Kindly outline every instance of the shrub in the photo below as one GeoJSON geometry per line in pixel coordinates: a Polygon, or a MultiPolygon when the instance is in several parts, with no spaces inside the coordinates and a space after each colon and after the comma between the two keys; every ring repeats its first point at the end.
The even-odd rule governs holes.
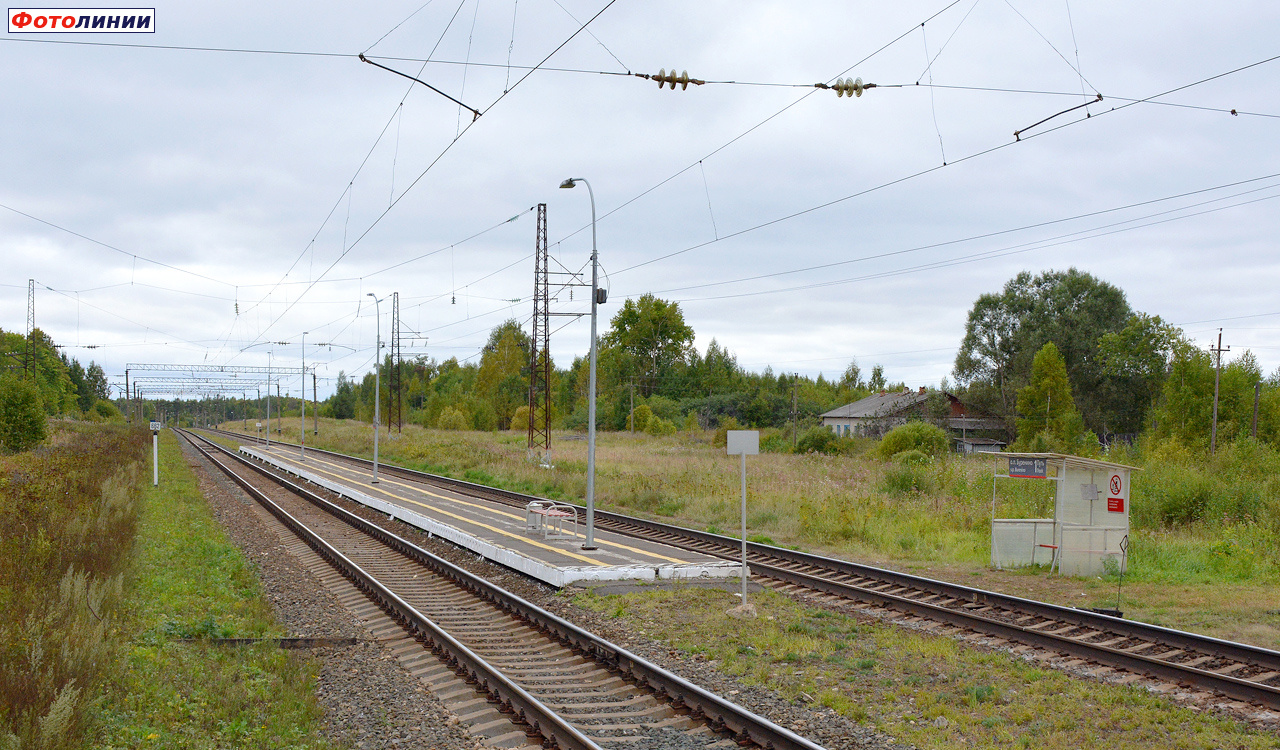
{"type": "Polygon", "coordinates": [[[930,423],[916,421],[895,428],[885,435],[877,448],[877,454],[883,459],[890,459],[903,451],[916,450],[929,456],[936,457],[942,456],[949,450],[950,440],[943,429],[930,423]]]}
{"type": "Polygon", "coordinates": [[[773,429],[765,431],[762,435],[760,445],[760,449],[762,453],[791,453],[793,449],[793,442],[788,433],[781,430],[773,429]]]}
{"type": "Polygon", "coordinates": [[[511,431],[522,432],[527,432],[530,425],[530,412],[527,405],[521,405],[514,411],[510,427],[511,431]]]}
{"type": "Polygon", "coordinates": [[[659,437],[673,434],[677,431],[674,423],[670,421],[656,416],[651,416],[648,420],[645,426],[644,431],[648,434],[659,437]]]}
{"type": "Polygon", "coordinates": [[[0,451],[11,453],[28,450],[45,439],[46,433],[46,420],[38,389],[32,383],[17,376],[7,374],[0,377],[0,451]]]}
{"type": "Polygon", "coordinates": [[[893,456],[893,461],[902,466],[908,466],[915,467],[928,465],[931,461],[930,456],[918,449],[909,449],[901,452],[893,456]]]}
{"type": "Polygon", "coordinates": [[[685,415],[681,428],[683,431],[690,432],[701,429],[696,413],[690,412],[685,415]]]}
{"type": "Polygon", "coordinates": [[[678,402],[660,395],[653,395],[646,400],[645,404],[651,411],[655,415],[663,419],[675,422],[681,419],[681,412],[678,402]]]}
{"type": "Polygon", "coordinates": [[[726,417],[721,420],[713,438],[713,447],[723,448],[727,446],[727,432],[731,430],[737,430],[742,427],[734,417],[726,417]]]}
{"type": "Polygon", "coordinates": [[[799,439],[796,446],[796,453],[819,453],[829,455],[836,455],[850,453],[853,444],[852,440],[836,435],[829,427],[815,426],[806,431],[799,439]]]}
{"type": "Polygon", "coordinates": [[[441,412],[436,424],[436,428],[442,430],[466,430],[470,428],[469,420],[459,409],[452,407],[447,407],[441,412]]]}
{"type": "Polygon", "coordinates": [[[648,405],[642,404],[634,409],[634,414],[628,416],[628,429],[632,429],[640,432],[645,432],[646,428],[650,421],[655,418],[654,414],[648,405]]]}

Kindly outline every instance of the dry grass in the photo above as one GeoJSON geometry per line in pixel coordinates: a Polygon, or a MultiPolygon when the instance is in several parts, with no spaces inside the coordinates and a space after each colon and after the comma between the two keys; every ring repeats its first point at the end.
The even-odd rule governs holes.
{"type": "Polygon", "coordinates": [[[92,695],[119,644],[114,634],[125,569],[133,542],[143,441],[140,431],[59,424],[51,445],[0,459],[0,645],[0,747],[79,747],[86,729],[87,696],[92,695]]]}
{"type": "Polygon", "coordinates": [[[1071,750],[1082,747],[1133,748],[1275,748],[1275,736],[1250,730],[1234,722],[1182,708],[1146,691],[1078,680],[1012,656],[967,648],[954,640],[855,619],[799,604],[768,590],[752,597],[762,617],[749,628],[724,613],[738,601],[731,593],[701,588],[680,589],[603,597],[583,593],[576,602],[603,614],[625,619],[629,627],[667,643],[688,658],[703,658],[747,683],[767,687],[797,701],[821,703],[854,720],[870,724],[899,740],[923,748],[1037,748],[1071,750]]]}
{"type": "MultiPolygon", "coordinates": [[[[899,467],[868,456],[865,444],[861,455],[834,456],[767,453],[748,458],[749,533],[761,540],[1070,605],[1115,606],[1117,581],[1110,577],[1084,580],[1050,576],[1039,570],[995,571],[988,569],[992,486],[990,457],[953,457],[922,467],[899,467]]],[[[1135,475],[1133,548],[1121,608],[1138,619],[1280,649],[1280,521],[1269,515],[1280,502],[1280,468],[1272,471],[1275,453],[1246,446],[1221,452],[1216,466],[1177,447],[1162,446],[1143,455],[1121,456],[1123,463],[1146,462],[1149,470],[1135,475]],[[1232,510],[1170,526],[1159,515],[1189,507],[1214,508],[1214,502],[1232,510]]],[[[711,433],[680,433],[668,438],[605,431],[599,435],[597,454],[597,496],[600,506],[711,531],[738,528],[739,462],[711,444],[711,433]]],[[[586,444],[563,433],[553,435],[553,469],[543,469],[527,460],[524,435],[513,433],[441,432],[408,425],[401,436],[382,432],[379,455],[389,462],[553,498],[580,502],[585,492],[586,444]]],[[[1000,484],[998,514],[1005,518],[1049,515],[1052,503],[1048,482],[1014,481],[1000,484]]],[[[322,419],[319,437],[307,434],[309,444],[369,457],[373,432],[368,424],[322,419]]],[[[297,441],[297,420],[285,422],[284,440],[297,441]]]]}

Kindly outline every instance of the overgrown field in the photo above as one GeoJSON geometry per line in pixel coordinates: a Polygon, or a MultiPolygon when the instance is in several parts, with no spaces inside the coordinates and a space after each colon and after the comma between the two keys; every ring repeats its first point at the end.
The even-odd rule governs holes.
{"type": "Polygon", "coordinates": [[[163,439],[161,487],[150,487],[149,434],[122,427],[57,422],[49,439],[35,450],[0,458],[0,748],[161,747],[321,747],[309,662],[269,648],[226,650],[199,643],[179,643],[176,638],[276,633],[252,568],[216,526],[172,435],[163,439]]]}
{"type": "MultiPolygon", "coordinates": [[[[762,453],[748,459],[749,531],[758,539],[901,568],[1054,601],[1095,606],[1115,606],[1117,579],[1061,579],[1039,570],[1017,572],[988,570],[993,487],[992,458],[951,456],[922,465],[907,466],[875,459],[868,440],[856,455],[762,453]]],[[[1247,440],[1226,445],[1213,457],[1197,454],[1174,440],[1113,453],[1109,459],[1145,468],[1133,478],[1130,570],[1123,583],[1122,609],[1133,617],[1277,648],[1280,638],[1280,452],[1247,440]]],[[[597,497],[602,507],[667,519],[693,527],[732,531],[738,525],[738,462],[711,445],[712,433],[686,431],[666,437],[603,431],[597,447],[597,497]]],[[[434,431],[408,425],[401,436],[382,432],[380,455],[389,462],[540,495],[580,502],[585,492],[586,441],[553,435],[553,468],[547,470],[527,461],[524,434],[434,431]]],[[[999,480],[996,512],[999,517],[1035,517],[1051,514],[1051,490],[1047,481],[999,480]]],[[[308,432],[307,443],[365,457],[372,454],[372,428],[359,422],[322,420],[318,437],[308,432]]],[[[297,442],[298,422],[285,419],[283,438],[297,442]]]]}
{"type": "Polygon", "coordinates": [[[62,748],[80,746],[87,731],[87,709],[120,645],[118,619],[136,523],[143,433],[117,427],[99,428],[59,425],[45,447],[0,458],[0,747],[62,748]]]}

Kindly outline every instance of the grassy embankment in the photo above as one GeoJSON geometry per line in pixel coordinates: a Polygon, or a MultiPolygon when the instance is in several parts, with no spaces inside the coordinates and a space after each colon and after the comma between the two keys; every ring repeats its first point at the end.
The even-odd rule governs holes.
{"type": "MultiPolygon", "coordinates": [[[[1115,606],[1117,581],[1113,577],[1077,579],[1046,575],[1043,570],[995,571],[988,569],[992,491],[991,458],[953,456],[925,467],[900,467],[864,454],[852,456],[765,454],[749,459],[749,530],[756,538],[1060,603],[1093,606],[1115,606]]],[[[1132,551],[1121,606],[1129,617],[1280,649],[1280,452],[1252,443],[1240,443],[1207,458],[1172,443],[1113,455],[1113,460],[1145,468],[1133,478],[1132,551]]],[[[710,445],[710,433],[683,433],[665,438],[619,433],[599,434],[597,496],[602,507],[668,519],[691,527],[733,530],[738,525],[738,464],[710,445]]],[[[382,435],[380,454],[388,462],[555,498],[581,500],[585,490],[585,442],[553,437],[554,469],[542,469],[525,460],[524,435],[512,433],[439,432],[406,425],[403,436],[382,435]]],[[[1000,517],[1040,517],[1052,513],[1049,483],[1032,480],[999,480],[997,510],[1000,517]]],[[[371,456],[372,437],[369,425],[323,419],[319,437],[308,434],[308,443],[356,455],[371,456]]],[[[297,420],[284,420],[284,439],[297,442],[297,420]]]]}
{"type": "Polygon", "coordinates": [[[146,432],[62,424],[44,448],[0,459],[0,528],[10,531],[0,541],[0,747],[327,747],[318,734],[318,715],[312,688],[313,665],[304,659],[269,648],[227,649],[175,640],[181,637],[276,634],[252,568],[214,522],[172,434],[162,439],[160,488],[151,488],[146,432]]]}
{"type": "Polygon", "coordinates": [[[575,601],[604,615],[621,618],[632,628],[670,645],[687,658],[704,658],[748,684],[771,688],[794,700],[818,702],[854,720],[872,725],[897,739],[926,749],[977,748],[1034,748],[1048,750],[1105,747],[1117,750],[1148,748],[1274,748],[1275,735],[1249,730],[1236,722],[1178,707],[1147,691],[1079,680],[1009,655],[966,648],[958,642],[877,623],[861,623],[852,618],[801,605],[769,590],[752,596],[762,618],[748,627],[724,613],[739,601],[727,591],[685,588],[605,597],[580,593],[575,601]]]}

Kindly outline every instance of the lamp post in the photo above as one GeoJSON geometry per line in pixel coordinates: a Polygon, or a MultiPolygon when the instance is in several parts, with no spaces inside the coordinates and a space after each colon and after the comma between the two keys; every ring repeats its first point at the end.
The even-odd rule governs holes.
{"type": "Polygon", "coordinates": [[[305,378],[306,373],[305,360],[305,337],[308,333],[303,331],[301,341],[302,350],[301,355],[302,368],[300,410],[300,456],[301,460],[305,460],[305,378]]]}
{"type": "Polygon", "coordinates": [[[380,349],[380,300],[372,293],[366,293],[375,300],[376,339],[375,354],[375,396],[373,474],[371,483],[378,483],[378,444],[380,413],[380,368],[381,364],[380,349]]]}
{"type": "Polygon", "coordinates": [[[585,550],[597,550],[594,540],[594,513],[596,418],[597,323],[597,305],[603,301],[598,285],[598,264],[596,230],[596,214],[593,191],[588,181],[583,178],[567,178],[560,184],[560,188],[573,188],[578,181],[588,186],[592,218],[592,255],[591,336],[590,340],[588,406],[588,457],[586,499],[586,531],[585,542],[581,547],[585,550]]]}

